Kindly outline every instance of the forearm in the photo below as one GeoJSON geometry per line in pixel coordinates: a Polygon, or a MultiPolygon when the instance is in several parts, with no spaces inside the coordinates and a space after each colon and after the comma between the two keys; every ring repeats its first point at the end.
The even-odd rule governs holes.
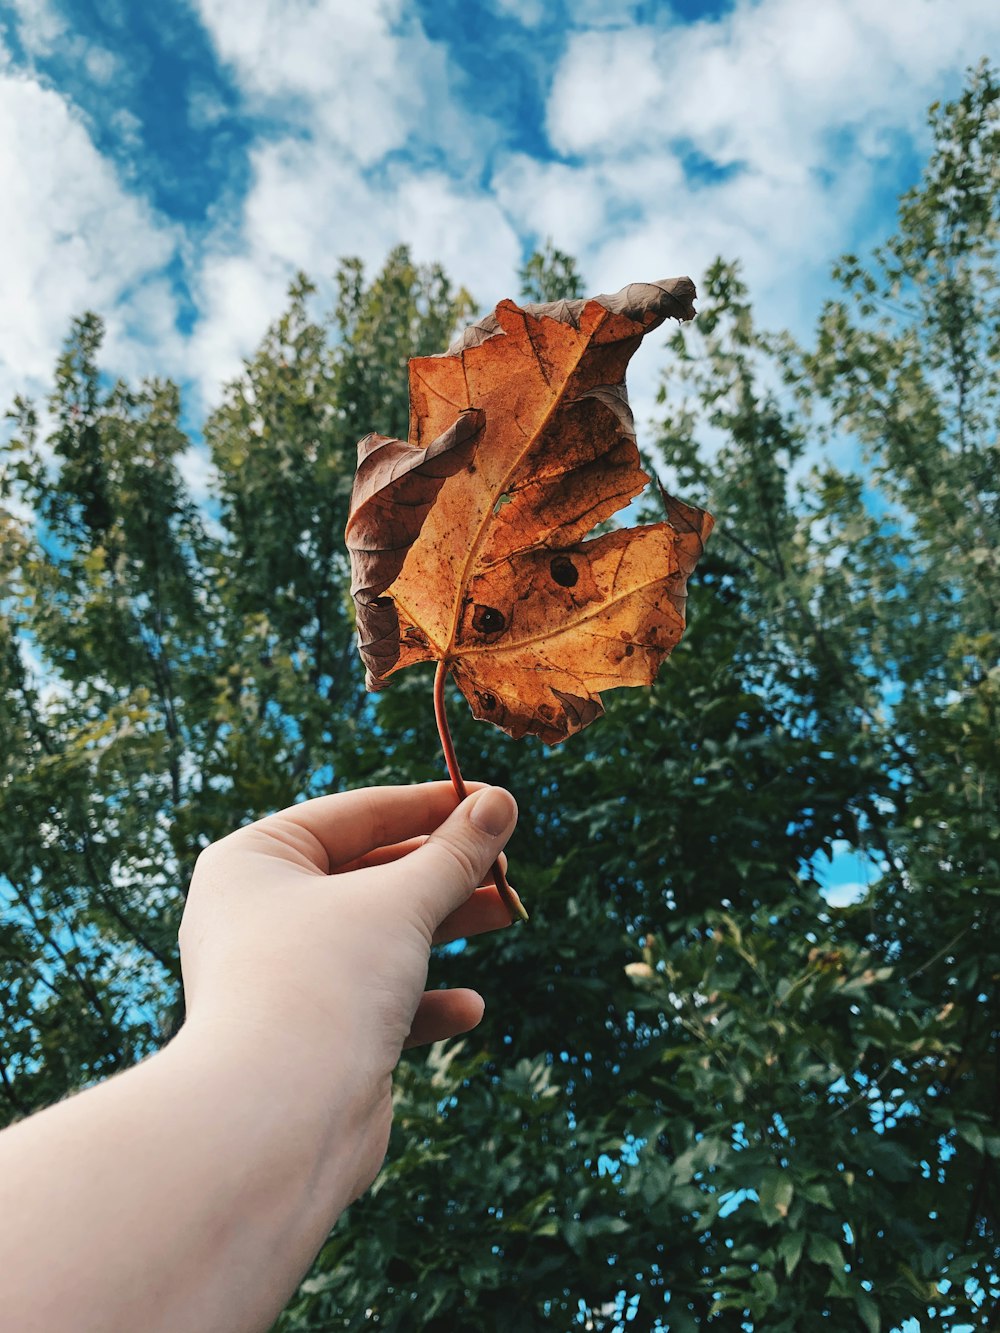
{"type": "Polygon", "coordinates": [[[384,1155],[391,1116],[391,1074],[404,1042],[447,1039],[476,1026],[484,1003],[473,991],[424,991],[431,945],[509,924],[509,914],[494,889],[475,891],[512,831],[516,813],[511,797],[497,788],[475,793],[456,809],[449,783],[418,788],[372,789],[306,801],[224,838],[200,857],[185,908],[179,943],[189,1019],[175,1041],[140,1066],[0,1133],[0,1325],[31,1333],[249,1333],[270,1328],[344,1207],[372,1182],[384,1155]]]}
{"type": "Polygon", "coordinates": [[[314,1086],[309,1065],[279,1042],[250,1050],[250,1037],[229,1043],[226,1033],[185,1028],[168,1047],[136,1068],[0,1133],[0,1265],[5,1323],[26,1333],[71,1328],[81,1333],[187,1331],[230,1333],[268,1329],[322,1244],[333,1221],[379,1165],[372,1158],[371,1098],[351,1092],[326,1092],[314,1086]]]}

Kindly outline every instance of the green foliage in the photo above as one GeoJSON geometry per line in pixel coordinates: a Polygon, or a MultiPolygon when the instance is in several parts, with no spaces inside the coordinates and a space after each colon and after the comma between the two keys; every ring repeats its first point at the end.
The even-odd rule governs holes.
{"type": "Polygon", "coordinates": [[[541,303],[577,299],[586,295],[582,278],[579,273],[574,258],[555,247],[549,238],[541,251],[535,250],[519,271],[520,297],[525,301],[541,303]]]}
{"type": "Polygon", "coordinates": [[[192,500],[177,464],[191,443],[180,427],[178,392],[171,384],[108,384],[97,369],[101,324],[93,315],[76,322],[58,367],[43,434],[32,406],[19,402],[0,480],[4,539],[0,591],[4,746],[0,763],[0,839],[3,861],[1,1090],[9,1088],[7,1116],[47,1103],[87,1078],[128,1063],[154,1047],[176,1020],[176,932],[186,886],[199,849],[235,826],[311,791],[357,781],[357,735],[369,733],[352,632],[342,539],[358,438],[372,423],[349,417],[347,408],[375,327],[391,304],[394,316],[378,381],[386,403],[397,405],[387,428],[404,428],[406,346],[430,349],[470,312],[467,295],[453,296],[440,270],[417,268],[400,249],[368,286],[355,263],[344,264],[331,330],[308,316],[308,283],[294,286],[289,307],[204,428],[218,480],[210,521],[192,500]]]}
{"type": "MultiPolygon", "coordinates": [[[[464,1041],[403,1058],[389,1162],[375,1187],[336,1228],[280,1324],[282,1330],[766,1329],[895,1329],[908,1315],[942,1331],[996,1316],[1000,1149],[997,1083],[998,977],[998,476],[1000,103],[995,75],[981,69],[955,104],[931,112],[936,145],[921,185],[902,201],[899,232],[870,262],[841,261],[844,297],[823,311],[814,347],[761,333],[736,270],[719,261],[707,275],[699,320],[673,339],[655,461],[681,495],[711,508],[719,522],[691,590],[689,631],[652,690],[609,693],[607,717],[559,749],[507,741],[450,700],[456,743],[467,773],[510,786],[522,804],[510,875],[532,909],[531,925],[474,940],[435,959],[434,981],[483,989],[488,1016],[464,1041]],[[856,847],[872,866],[872,885],[858,904],[831,908],[818,889],[817,867],[837,843],[856,847]],[[863,465],[834,467],[847,439],[863,452],[863,465]]],[[[185,489],[176,391],[165,385],[107,385],[97,369],[100,325],[81,320],[59,365],[45,431],[24,403],[0,475],[0,691],[0,838],[5,852],[0,950],[0,1101],[9,1119],[134,1058],[160,1041],[177,986],[173,942],[184,883],[197,848],[242,820],[319,789],[440,775],[427,672],[407,673],[376,699],[365,698],[355,657],[341,539],[357,438],[370,429],[404,433],[406,357],[443,348],[471,301],[398,250],[370,283],[353,260],[340,266],[336,309],[321,322],[305,279],[204,430],[217,478],[208,519],[185,489]]],[[[574,262],[550,246],[524,266],[524,295],[543,300],[580,294],[574,262]]]]}

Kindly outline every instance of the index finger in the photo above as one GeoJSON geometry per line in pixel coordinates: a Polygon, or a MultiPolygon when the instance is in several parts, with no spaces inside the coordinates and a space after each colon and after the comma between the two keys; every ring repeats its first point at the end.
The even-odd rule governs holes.
{"type": "MultiPolygon", "coordinates": [[[[324,874],[377,849],[435,831],[460,803],[450,782],[441,781],[407,786],[370,787],[315,798],[292,806],[271,817],[291,823],[305,831],[317,845],[314,863],[324,874]]],[[[483,783],[468,783],[469,792],[483,787],[483,783]]]]}

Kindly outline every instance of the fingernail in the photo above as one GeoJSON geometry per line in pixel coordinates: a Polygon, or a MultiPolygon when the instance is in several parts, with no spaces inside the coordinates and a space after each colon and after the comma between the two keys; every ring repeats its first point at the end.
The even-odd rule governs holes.
{"type": "Polygon", "coordinates": [[[472,824],[491,836],[498,836],[510,827],[516,816],[516,805],[512,796],[502,788],[491,787],[482,791],[472,806],[470,817],[472,824]]]}

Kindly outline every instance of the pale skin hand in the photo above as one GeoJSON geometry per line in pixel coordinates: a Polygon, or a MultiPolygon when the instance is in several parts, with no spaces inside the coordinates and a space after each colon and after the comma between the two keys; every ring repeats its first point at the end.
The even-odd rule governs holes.
{"type": "Polygon", "coordinates": [[[247,1333],[269,1329],[344,1207],[371,1183],[385,1154],[391,1118],[391,1074],[403,1046],[460,1034],[479,1023],[484,1003],[472,990],[424,991],[431,944],[509,925],[509,916],[493,888],[477,888],[513,829],[516,813],[512,797],[498,789],[477,790],[456,810],[450,785],[373,789],[309,801],[236,832],[203,853],[195,873],[179,936],[188,1018],[174,1042],[136,1068],[0,1133],[0,1303],[5,1327],[35,1333],[72,1329],[77,1333],[247,1333]]]}

